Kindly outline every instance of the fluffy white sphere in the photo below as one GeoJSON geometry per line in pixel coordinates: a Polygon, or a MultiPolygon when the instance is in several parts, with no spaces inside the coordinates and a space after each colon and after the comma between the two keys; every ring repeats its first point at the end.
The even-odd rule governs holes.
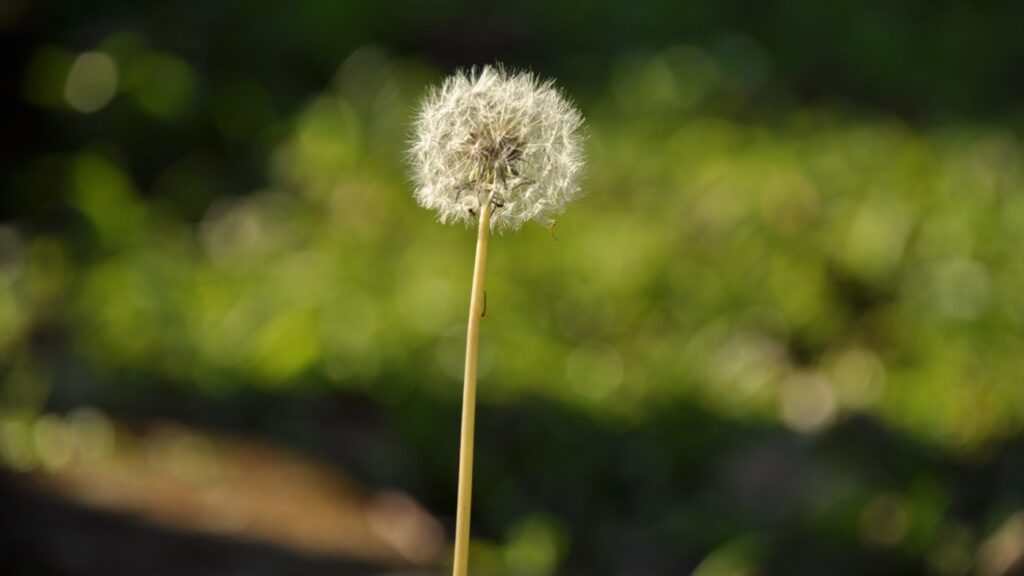
{"type": "Polygon", "coordinates": [[[495,230],[516,229],[530,219],[545,224],[580,193],[579,182],[583,166],[582,137],[580,131],[583,121],[581,114],[550,81],[542,82],[529,72],[511,73],[500,67],[487,66],[478,71],[459,72],[450,77],[438,88],[433,88],[423,100],[414,127],[414,138],[409,154],[416,186],[415,197],[422,206],[436,210],[442,222],[475,222],[482,206],[490,200],[493,210],[491,225],[495,230]]]}

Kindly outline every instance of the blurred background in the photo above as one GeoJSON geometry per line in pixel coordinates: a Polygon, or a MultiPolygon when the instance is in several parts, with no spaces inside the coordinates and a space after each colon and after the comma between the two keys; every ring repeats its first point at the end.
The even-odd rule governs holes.
{"type": "Polygon", "coordinates": [[[403,159],[411,112],[427,88],[458,67],[502,61],[558,80],[588,118],[586,196],[560,218],[554,235],[536,225],[492,242],[479,397],[472,564],[477,575],[1024,575],[1024,47],[1024,2],[834,0],[550,3],[534,0],[490,6],[452,0],[429,3],[7,0],[0,5],[4,153],[0,161],[0,572],[15,575],[224,574],[445,575],[455,506],[462,360],[474,232],[440,225],[413,202],[403,159]]]}

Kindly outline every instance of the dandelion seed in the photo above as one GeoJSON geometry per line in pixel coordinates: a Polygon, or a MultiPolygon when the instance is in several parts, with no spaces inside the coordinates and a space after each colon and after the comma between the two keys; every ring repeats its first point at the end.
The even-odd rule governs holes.
{"type": "Polygon", "coordinates": [[[493,210],[491,225],[494,230],[516,229],[531,220],[545,224],[579,194],[583,161],[581,128],[583,119],[577,110],[551,82],[542,82],[529,72],[511,73],[500,67],[484,66],[480,71],[458,72],[429,93],[422,104],[415,122],[415,135],[409,154],[416,186],[415,197],[422,206],[436,210],[442,222],[475,222],[484,205],[490,201],[493,210]]]}

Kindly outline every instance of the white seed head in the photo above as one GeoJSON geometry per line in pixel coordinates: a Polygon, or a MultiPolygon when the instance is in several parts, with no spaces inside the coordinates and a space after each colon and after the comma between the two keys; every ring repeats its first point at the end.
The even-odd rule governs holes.
{"type": "Polygon", "coordinates": [[[416,187],[415,197],[422,206],[437,211],[442,222],[475,222],[481,208],[489,200],[493,209],[491,224],[495,230],[515,229],[531,219],[545,224],[579,194],[583,160],[581,127],[583,119],[579,112],[550,81],[541,82],[530,72],[511,73],[500,67],[486,66],[478,71],[458,72],[430,91],[423,101],[414,125],[415,131],[409,155],[416,187]]]}

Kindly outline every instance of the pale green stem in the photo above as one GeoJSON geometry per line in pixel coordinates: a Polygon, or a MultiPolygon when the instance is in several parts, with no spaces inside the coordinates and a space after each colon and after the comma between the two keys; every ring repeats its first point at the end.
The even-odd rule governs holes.
{"type": "Polygon", "coordinates": [[[453,576],[467,576],[470,535],[470,518],[471,508],[477,373],[477,367],[480,327],[485,308],[484,284],[492,207],[489,196],[480,213],[468,323],[464,382],[457,506],[453,576]]]}

